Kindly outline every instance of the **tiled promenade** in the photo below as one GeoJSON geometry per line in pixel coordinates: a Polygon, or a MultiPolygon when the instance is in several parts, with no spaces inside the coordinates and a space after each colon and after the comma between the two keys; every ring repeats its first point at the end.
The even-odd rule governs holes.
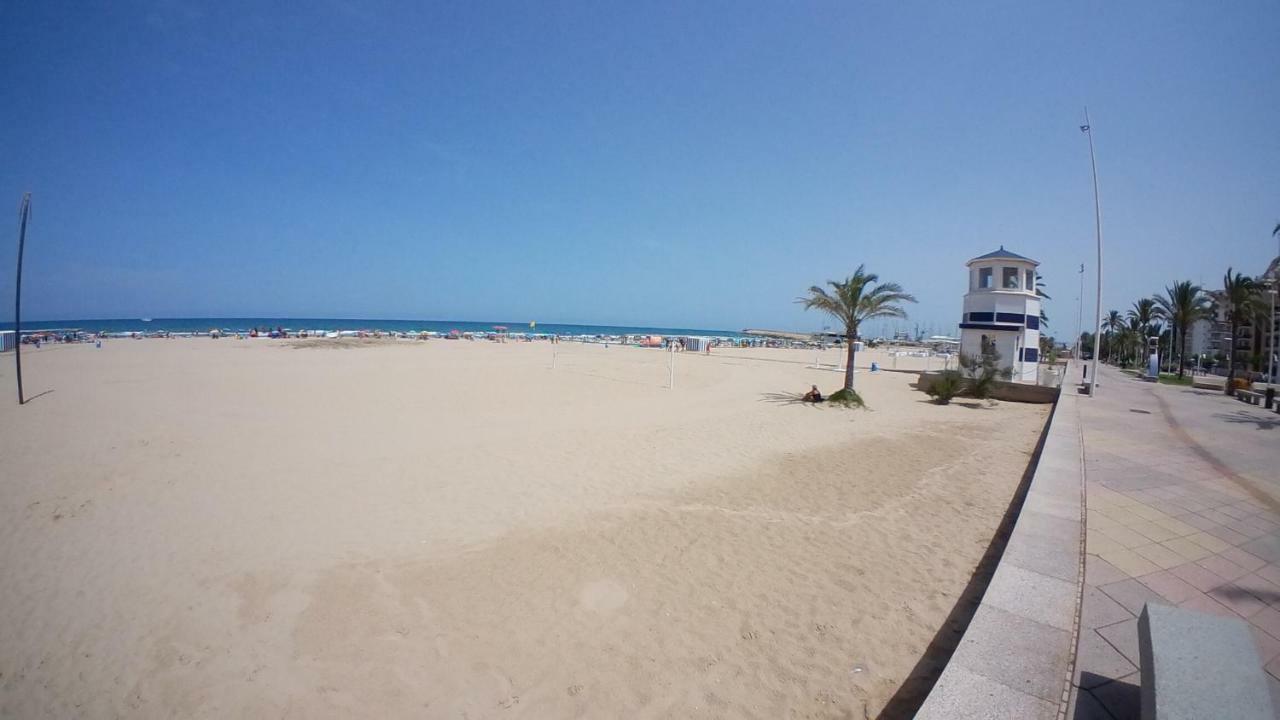
{"type": "Polygon", "coordinates": [[[1076,397],[1069,377],[1061,402],[1078,406],[1083,438],[1086,477],[1086,570],[1074,688],[1067,718],[1138,718],[1138,617],[1144,602],[1171,604],[1243,619],[1250,624],[1279,709],[1280,697],[1280,415],[1209,391],[1145,383],[1104,367],[1096,398],[1076,397]]]}

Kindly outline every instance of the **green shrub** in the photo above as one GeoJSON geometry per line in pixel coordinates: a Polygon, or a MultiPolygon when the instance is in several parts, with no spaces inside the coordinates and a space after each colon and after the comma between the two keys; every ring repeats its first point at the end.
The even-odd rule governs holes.
{"type": "Polygon", "coordinates": [[[975,398],[982,399],[989,398],[993,390],[997,379],[1009,379],[1012,375],[1012,370],[1008,368],[1000,369],[999,364],[1000,356],[993,343],[985,343],[979,356],[968,355],[961,352],[959,359],[959,364],[972,379],[968,386],[968,395],[975,398]]]}
{"type": "Polygon", "coordinates": [[[936,378],[931,386],[925,391],[938,405],[946,405],[964,389],[965,382],[962,373],[958,370],[945,370],[936,378]]]}
{"type": "Polygon", "coordinates": [[[855,391],[851,389],[842,389],[829,396],[827,400],[829,403],[841,405],[847,408],[865,408],[865,403],[859,394],[855,391]]]}

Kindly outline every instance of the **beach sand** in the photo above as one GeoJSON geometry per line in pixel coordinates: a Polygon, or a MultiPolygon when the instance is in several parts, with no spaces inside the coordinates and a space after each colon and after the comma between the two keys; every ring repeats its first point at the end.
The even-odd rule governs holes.
{"type": "MultiPolygon", "coordinates": [[[[983,553],[1028,463],[1049,407],[1006,403],[933,406],[904,373],[858,373],[867,412],[791,402],[813,382],[829,393],[843,382],[838,372],[811,369],[814,351],[724,350],[675,357],[675,389],[667,389],[669,356],[661,351],[601,345],[448,341],[307,343],[201,338],[46,347],[23,355],[27,395],[50,391],[19,408],[9,395],[0,407],[0,715],[8,717],[410,717],[451,718],[865,717],[879,713],[943,624],[983,553]]],[[[0,355],[0,389],[13,393],[12,358],[0,355]]]]}

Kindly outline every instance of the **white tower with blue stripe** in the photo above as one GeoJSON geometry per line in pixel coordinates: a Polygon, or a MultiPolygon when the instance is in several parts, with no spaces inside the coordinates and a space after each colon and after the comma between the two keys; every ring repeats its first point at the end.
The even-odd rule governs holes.
{"type": "Polygon", "coordinates": [[[964,299],[964,311],[961,323],[961,353],[978,357],[987,343],[993,343],[999,354],[1001,367],[1010,369],[1015,382],[1036,383],[1038,374],[1041,302],[1035,288],[1038,262],[1004,249],[1002,245],[999,250],[974,258],[967,263],[969,270],[969,289],[964,299]]]}

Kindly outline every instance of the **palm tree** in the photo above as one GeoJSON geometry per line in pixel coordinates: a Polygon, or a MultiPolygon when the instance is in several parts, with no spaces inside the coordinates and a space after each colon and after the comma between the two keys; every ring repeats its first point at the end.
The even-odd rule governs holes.
{"type": "MultiPolygon", "coordinates": [[[[1043,277],[1037,272],[1035,276],[1034,290],[1036,295],[1043,300],[1051,300],[1052,298],[1044,290],[1045,285],[1043,277]]],[[[1039,319],[1041,324],[1046,326],[1050,323],[1043,306],[1043,302],[1041,302],[1041,307],[1039,315],[1039,319]]]]}
{"type": "Polygon", "coordinates": [[[1107,334],[1108,356],[1108,361],[1113,360],[1115,353],[1115,346],[1118,335],[1125,327],[1124,321],[1119,311],[1114,310],[1110,310],[1104,324],[1107,334]]]}
{"type": "Polygon", "coordinates": [[[1180,380],[1184,375],[1186,347],[1190,328],[1197,320],[1207,317],[1210,311],[1210,302],[1200,286],[1194,284],[1190,281],[1179,281],[1165,288],[1165,297],[1156,296],[1155,301],[1172,324],[1174,332],[1174,341],[1177,346],[1178,362],[1178,376],[1180,380]]]}
{"type": "Polygon", "coordinates": [[[875,318],[907,318],[907,313],[900,303],[915,303],[916,299],[905,291],[896,283],[887,282],[878,284],[878,275],[865,272],[865,265],[860,265],[851,276],[842,281],[828,281],[830,292],[819,286],[811,286],[808,296],[797,300],[806,310],[817,309],[826,312],[843,324],[847,349],[844,390],[852,391],[854,382],[855,343],[862,322],[875,318]]]}
{"type": "Polygon", "coordinates": [[[1260,285],[1250,277],[1238,272],[1234,273],[1230,266],[1224,278],[1224,286],[1222,299],[1230,329],[1230,346],[1228,352],[1228,372],[1225,393],[1233,396],[1237,353],[1236,348],[1238,335],[1242,324],[1249,320],[1258,301],[1260,285]]]}
{"type": "Polygon", "coordinates": [[[1151,334],[1152,323],[1163,315],[1161,311],[1152,298],[1143,298],[1134,303],[1133,309],[1128,311],[1131,327],[1135,332],[1140,334],[1140,346],[1135,349],[1135,360],[1141,361],[1142,351],[1146,346],[1147,341],[1151,334]]]}

